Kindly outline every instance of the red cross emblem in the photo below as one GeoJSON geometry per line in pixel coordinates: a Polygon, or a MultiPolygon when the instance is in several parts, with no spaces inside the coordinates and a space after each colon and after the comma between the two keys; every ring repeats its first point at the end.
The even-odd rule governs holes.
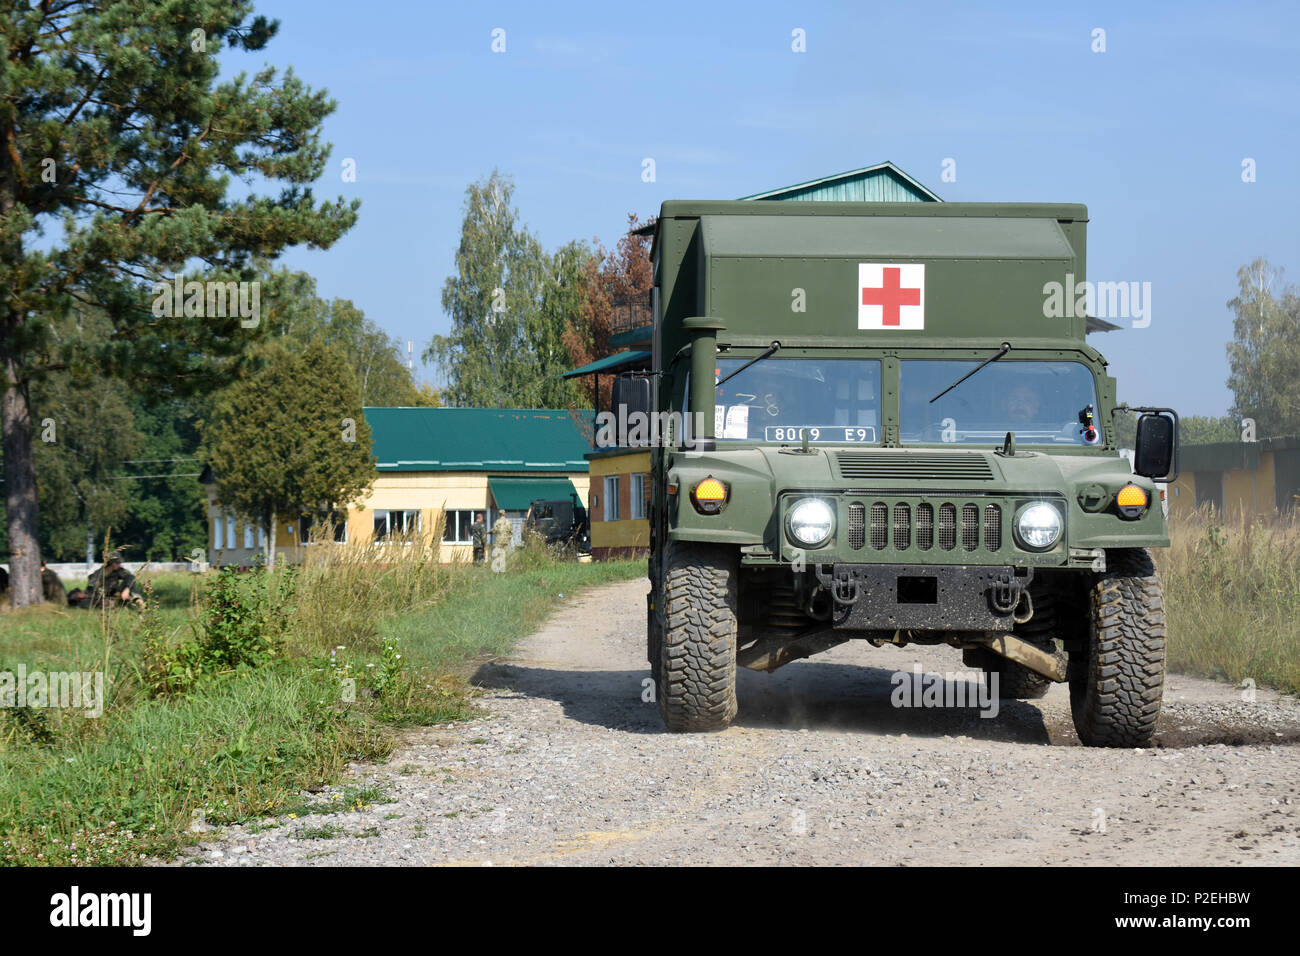
{"type": "Polygon", "coordinates": [[[924,329],[924,264],[883,264],[859,263],[859,280],[858,329],[924,329]]]}

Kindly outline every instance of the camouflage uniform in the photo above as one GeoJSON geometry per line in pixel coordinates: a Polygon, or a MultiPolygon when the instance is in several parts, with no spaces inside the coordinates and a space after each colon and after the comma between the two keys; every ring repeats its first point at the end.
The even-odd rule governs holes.
{"type": "Polygon", "coordinates": [[[112,606],[127,602],[122,599],[121,595],[124,590],[130,590],[128,600],[132,603],[142,602],[142,597],[133,590],[134,576],[121,565],[110,559],[109,563],[93,572],[88,578],[87,584],[89,596],[88,605],[92,607],[102,607],[106,601],[112,606]]]}
{"type": "Polygon", "coordinates": [[[494,543],[496,547],[504,548],[508,548],[513,537],[514,531],[514,526],[508,517],[503,513],[499,513],[498,517],[492,528],[492,532],[494,536],[494,543]]]}
{"type": "Polygon", "coordinates": [[[61,605],[68,604],[67,594],[60,578],[54,571],[42,565],[41,573],[43,597],[46,602],[51,602],[61,605]]]}
{"type": "Polygon", "coordinates": [[[471,536],[473,544],[473,560],[476,565],[484,563],[487,539],[487,528],[479,517],[473,523],[471,527],[471,536]]]}

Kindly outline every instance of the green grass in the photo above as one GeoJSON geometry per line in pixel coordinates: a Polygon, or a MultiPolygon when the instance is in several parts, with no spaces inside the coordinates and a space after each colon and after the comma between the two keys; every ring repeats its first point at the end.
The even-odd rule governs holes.
{"type": "Polygon", "coordinates": [[[380,638],[395,640],[416,665],[432,669],[458,671],[482,656],[508,653],[521,638],[533,632],[557,605],[575,597],[575,592],[591,586],[645,576],[645,562],[618,561],[588,564],[562,563],[531,568],[513,573],[494,573],[485,568],[474,568],[454,586],[445,603],[387,619],[379,625],[380,638]]]}
{"type": "MultiPolygon", "coordinates": [[[[48,604],[14,611],[6,604],[0,607],[0,666],[7,661],[23,661],[30,668],[56,665],[64,669],[82,670],[86,668],[66,666],[71,663],[102,664],[106,648],[111,658],[114,645],[131,636],[132,628],[125,626],[132,619],[119,612],[54,606],[48,604]]],[[[200,583],[198,574],[170,573],[150,576],[146,573],[137,580],[137,587],[150,589],[159,606],[159,619],[167,629],[176,630],[187,626],[200,583]]],[[[74,587],[85,587],[85,581],[64,582],[69,592],[74,587]]]]}
{"type": "Polygon", "coordinates": [[[300,790],[323,786],[339,777],[347,760],[386,758],[394,740],[378,726],[327,697],[328,688],[317,674],[285,668],[268,668],[212,683],[179,700],[139,699],[133,705],[112,707],[97,722],[80,718],[87,726],[79,732],[70,731],[43,746],[10,738],[0,752],[0,856],[4,862],[125,863],[144,853],[165,853],[185,843],[185,828],[199,810],[207,823],[218,825],[268,815],[298,800],[300,790]]]}
{"type": "Polygon", "coordinates": [[[345,831],[340,827],[329,823],[314,827],[301,828],[293,835],[299,839],[333,839],[344,835],[345,831]]]}
{"type": "Polygon", "coordinates": [[[283,815],[303,816],[340,813],[367,809],[374,805],[394,802],[381,787],[374,786],[360,787],[348,786],[328,800],[316,801],[308,801],[281,807],[279,813],[283,815]]]}
{"type": "Polygon", "coordinates": [[[302,569],[283,645],[269,664],[198,675],[180,691],[161,689],[148,658],[159,643],[173,650],[195,640],[201,576],[178,574],[153,579],[156,607],[146,618],[130,608],[104,613],[47,607],[0,611],[0,669],[105,670],[109,687],[105,712],[98,720],[57,708],[0,711],[0,864],[126,864],[173,853],[196,838],[187,829],[196,816],[215,826],[278,815],[334,812],[387,801],[378,790],[348,787],[337,800],[303,800],[301,793],[318,791],[342,779],[348,761],[385,759],[393,750],[401,727],[464,718],[473,712],[464,675],[477,657],[503,653],[540,623],[551,609],[590,585],[644,575],[644,563],[562,564],[527,556],[504,574],[467,566],[438,566],[411,548],[389,561],[356,560],[302,569]],[[344,597],[364,606],[366,614],[329,614],[332,605],[344,597]],[[356,680],[355,701],[345,701],[340,692],[345,675],[356,680]]]}

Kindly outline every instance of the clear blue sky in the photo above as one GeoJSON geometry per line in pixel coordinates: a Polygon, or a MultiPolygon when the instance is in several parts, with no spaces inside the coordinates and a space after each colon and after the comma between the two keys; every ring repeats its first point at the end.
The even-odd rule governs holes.
{"type": "Polygon", "coordinates": [[[1054,4],[820,3],[496,4],[266,0],[257,9],[281,21],[281,33],[262,54],[230,56],[229,65],[291,64],[312,87],[325,87],[340,105],[325,127],[335,152],[317,195],[362,198],[359,224],[330,251],[291,250],[284,261],[317,276],[322,295],[350,298],[395,337],[415,340],[418,378],[434,378],[417,357],[432,334],[447,330],[438,295],[453,263],[465,186],[497,167],[514,178],[522,220],[550,249],[575,237],[615,243],[629,212],[652,215],[666,198],[732,198],[890,159],[949,201],[1080,201],[1090,207],[1089,278],[1153,283],[1151,326],[1095,336],[1129,402],[1172,404],[1185,414],[1223,414],[1231,402],[1224,354],[1238,267],[1264,255],[1300,282],[1300,17],[1297,4],[1094,4],[1056,10],[1054,4]],[[356,159],[358,182],[341,183],[340,162],[356,159]],[[956,159],[957,182],[940,181],[943,159],[956,159]],[[644,157],[656,159],[657,182],[641,182],[644,157]],[[506,30],[506,53],[491,52],[493,28],[506,30]],[[1106,53],[1091,52],[1093,28],[1106,30],[1106,53]],[[807,53],[791,52],[793,29],[806,31],[807,53]],[[1257,182],[1241,182],[1244,157],[1257,163],[1257,182]]]}

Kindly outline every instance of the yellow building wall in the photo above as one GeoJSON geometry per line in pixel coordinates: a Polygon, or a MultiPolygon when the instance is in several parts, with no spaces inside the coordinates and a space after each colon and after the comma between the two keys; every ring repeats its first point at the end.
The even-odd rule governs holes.
{"type": "MultiPolygon", "coordinates": [[[[1223,502],[1225,514],[1231,516],[1243,514],[1270,518],[1277,515],[1274,461],[1274,452],[1262,452],[1258,469],[1234,469],[1223,472],[1223,502]]],[[[1189,516],[1195,509],[1194,474],[1185,471],[1170,487],[1170,518],[1189,516]]]]}
{"type": "Polygon", "coordinates": [[[1261,456],[1260,466],[1258,470],[1258,513],[1273,516],[1277,516],[1277,497],[1275,479],[1276,475],[1274,457],[1274,452],[1263,452],[1261,456]]]}
{"type": "Polygon", "coordinates": [[[648,473],[650,469],[650,455],[648,451],[630,451],[625,454],[607,456],[589,460],[589,477],[591,494],[588,498],[588,510],[591,517],[591,545],[593,550],[609,548],[649,548],[649,520],[622,517],[617,521],[603,521],[604,505],[600,499],[603,494],[605,477],[619,475],[620,516],[630,515],[630,475],[636,473],[648,473]]]}
{"type": "MultiPolygon", "coordinates": [[[[417,510],[421,512],[421,528],[427,533],[433,530],[443,510],[488,510],[490,501],[489,474],[484,472],[402,472],[378,474],[368,494],[347,508],[347,542],[364,545],[374,540],[374,510],[417,510]]],[[[215,521],[218,515],[215,503],[215,488],[209,488],[209,560],[216,564],[250,564],[260,549],[224,548],[218,556],[215,550],[215,521]]],[[[278,530],[277,555],[289,561],[300,560],[299,530],[295,521],[283,519],[278,530]]],[[[581,500],[588,500],[589,475],[581,473],[503,472],[492,472],[491,477],[565,477],[571,481],[581,500]]],[[[472,544],[441,544],[441,555],[444,561],[472,558],[472,544]]],[[[236,519],[237,542],[242,545],[243,525],[236,519]]],[[[491,526],[493,515],[485,515],[485,523],[491,526]]]]}
{"type": "Polygon", "coordinates": [[[1224,473],[1224,508],[1228,515],[1242,514],[1269,517],[1275,516],[1277,512],[1274,482],[1274,452],[1263,452],[1260,456],[1260,466],[1254,470],[1231,470],[1224,473]]]}
{"type": "MultiPolygon", "coordinates": [[[[206,490],[208,521],[208,563],[218,566],[233,564],[242,566],[253,564],[265,551],[265,546],[258,541],[256,525],[252,525],[252,548],[245,547],[245,529],[251,524],[234,515],[234,543],[232,547],[228,532],[230,525],[226,520],[227,512],[218,506],[215,486],[208,486],[206,490]],[[217,521],[225,522],[222,535],[218,536],[217,521]]],[[[280,519],[276,532],[276,559],[296,562],[300,559],[299,530],[295,521],[280,519]]]]}
{"type": "Polygon", "coordinates": [[[1194,475],[1190,472],[1184,472],[1168,487],[1168,498],[1170,505],[1170,519],[1190,516],[1195,508],[1194,475]]]}

